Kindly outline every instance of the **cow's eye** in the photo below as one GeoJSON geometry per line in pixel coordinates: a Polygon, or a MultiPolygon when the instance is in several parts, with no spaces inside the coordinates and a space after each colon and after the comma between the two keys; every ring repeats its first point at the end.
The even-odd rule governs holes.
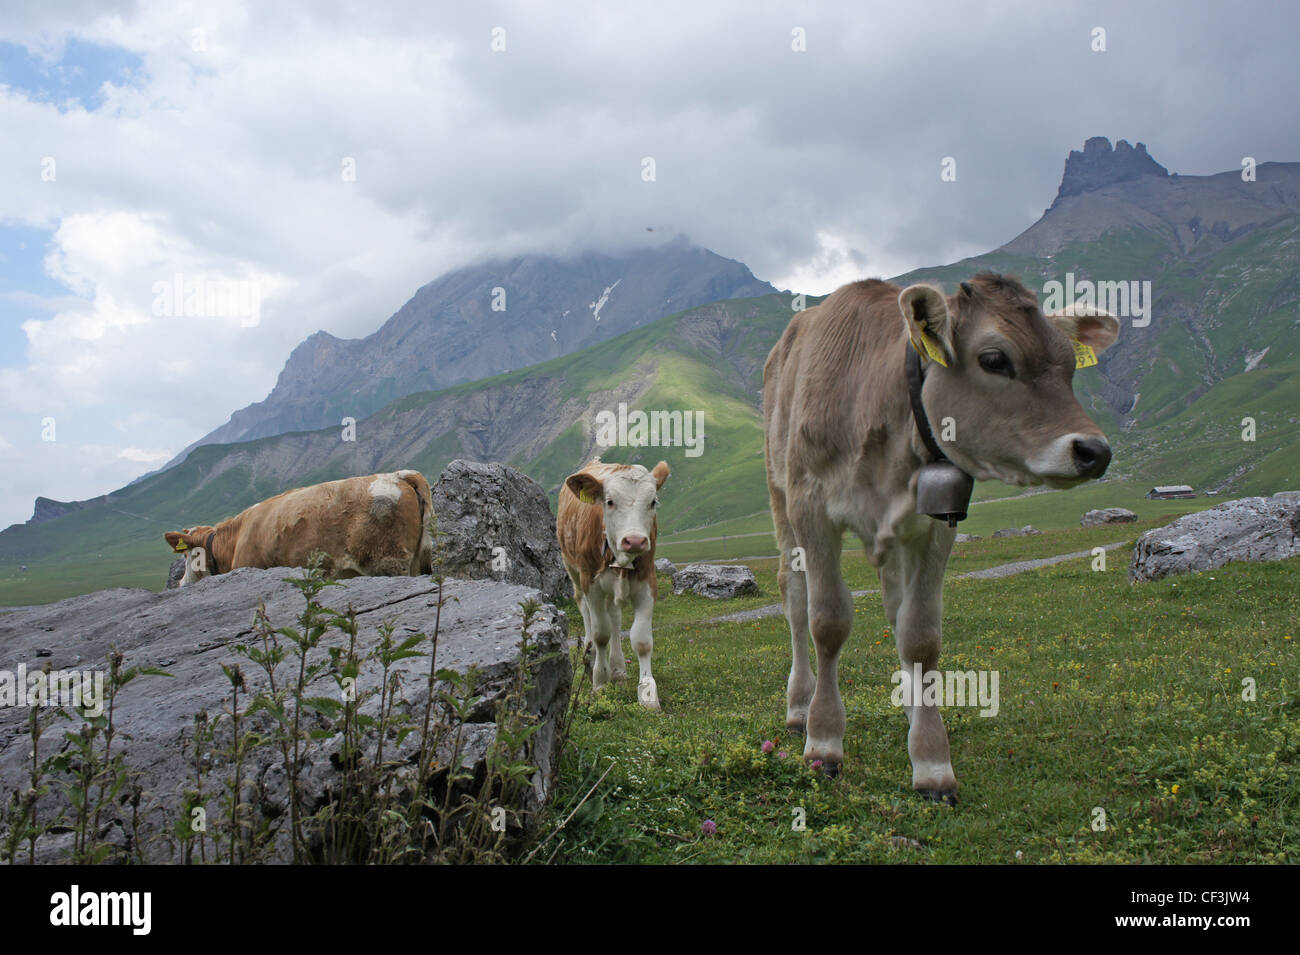
{"type": "Polygon", "coordinates": [[[1003,352],[994,350],[981,353],[979,357],[979,365],[987,372],[1014,378],[1014,368],[1012,362],[1003,352]]]}
{"type": "Polygon", "coordinates": [[[651,505],[652,508],[657,507],[658,503],[657,497],[656,499],[652,500],[651,505]]]}
{"type": "Polygon", "coordinates": [[[605,501],[606,505],[611,508],[615,507],[615,503],[612,498],[605,501]]]}

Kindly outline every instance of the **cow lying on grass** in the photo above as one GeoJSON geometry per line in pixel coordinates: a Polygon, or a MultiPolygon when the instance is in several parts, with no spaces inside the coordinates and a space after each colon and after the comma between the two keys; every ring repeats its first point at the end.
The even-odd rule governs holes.
{"type": "Polygon", "coordinates": [[[306,566],[316,550],[327,555],[322,566],[327,575],[340,579],[358,576],[412,576],[432,572],[432,505],[429,484],[421,474],[411,469],[351,478],[287,491],[257,504],[215,526],[205,525],[163,535],[174,551],[187,554],[183,584],[240,567],[306,566]]]}
{"type": "MultiPolygon", "coordinates": [[[[942,583],[955,532],[947,523],[917,512],[918,477],[923,467],[945,457],[972,478],[1065,488],[1102,475],[1110,461],[1110,445],[1073,395],[1072,374],[1116,340],[1119,323],[1107,313],[1078,306],[1044,317],[1033,293],[1013,279],[982,273],[948,297],[927,284],[900,288],[874,279],[843,286],[820,304],[795,316],[767,359],[764,372],[767,480],[780,553],[779,584],[792,638],[793,660],[787,687],[786,727],[806,732],[805,759],[822,760],[827,773],[837,772],[843,759],[845,712],[838,688],[837,661],[853,623],[853,602],[840,573],[842,533],[857,533],[880,577],[883,600],[904,673],[937,670],[941,645],[942,583]],[[809,664],[809,633],[818,651],[816,675],[809,664]]],[[[943,802],[955,802],[956,785],[946,730],[936,705],[908,705],[908,745],[915,789],[943,802]]]]}
{"type": "Polygon", "coordinates": [[[651,665],[653,642],[651,620],[658,587],[655,568],[658,492],[669,475],[669,466],[661,460],[651,472],[641,465],[604,464],[597,457],[567,479],[558,496],[557,535],[567,572],[573,583],[585,630],[584,647],[596,647],[592,669],[593,691],[627,676],[621,642],[622,605],[630,599],[635,612],[630,638],[639,662],[638,701],[652,710],[660,707],[651,665]]]}

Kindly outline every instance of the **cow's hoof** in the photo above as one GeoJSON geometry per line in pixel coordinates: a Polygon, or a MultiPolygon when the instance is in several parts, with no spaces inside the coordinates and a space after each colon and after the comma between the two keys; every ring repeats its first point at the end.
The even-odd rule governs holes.
{"type": "Polygon", "coordinates": [[[642,705],[648,709],[656,711],[660,710],[660,705],[657,693],[657,686],[653,679],[637,684],[638,700],[642,705]]]}
{"type": "Polygon", "coordinates": [[[624,682],[627,678],[626,670],[614,670],[611,674],[611,682],[624,682]]]}
{"type": "Polygon", "coordinates": [[[918,794],[931,801],[954,807],[957,805],[957,796],[955,790],[950,790],[918,789],[918,794]]]}
{"type": "Polygon", "coordinates": [[[840,763],[836,762],[823,762],[821,768],[823,775],[831,779],[837,778],[840,774],[842,768],[840,763]]]}
{"type": "Polygon", "coordinates": [[[787,733],[794,734],[801,736],[805,735],[806,731],[807,716],[806,713],[801,713],[787,714],[785,726],[787,733]]]}

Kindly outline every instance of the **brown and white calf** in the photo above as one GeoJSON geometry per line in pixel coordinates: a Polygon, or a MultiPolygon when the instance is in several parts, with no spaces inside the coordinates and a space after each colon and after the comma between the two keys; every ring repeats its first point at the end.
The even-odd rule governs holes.
{"type": "Polygon", "coordinates": [[[163,535],[174,551],[186,553],[186,571],[182,584],[240,567],[306,567],[314,551],[324,552],[323,570],[332,577],[420,575],[432,571],[432,500],[427,480],[415,470],[399,471],[345,479],[287,491],[252,506],[214,526],[203,525],[163,535]]]}
{"type": "Polygon", "coordinates": [[[658,493],[671,472],[662,460],[651,471],[640,465],[605,464],[598,457],[568,477],[560,492],[557,511],[557,538],[584,622],[584,648],[595,646],[592,670],[593,692],[613,680],[626,679],[626,667],[621,644],[622,606],[630,600],[634,614],[630,640],[639,662],[638,699],[646,708],[659,709],[659,700],[651,666],[653,643],[651,619],[658,586],[655,569],[658,493]]]}
{"type": "MultiPolygon", "coordinates": [[[[880,578],[883,600],[904,672],[937,670],[941,646],[942,582],[956,531],[945,523],[915,511],[918,473],[932,458],[911,406],[905,364],[910,347],[921,352],[920,419],[933,423],[939,450],[967,475],[1022,485],[1047,484],[1061,489],[1101,475],[1110,461],[1110,445],[1072,393],[1076,354],[1071,338],[1098,353],[1115,342],[1119,323],[1107,313],[1079,307],[1045,317],[1034,294],[1014,279],[985,273],[963,283],[953,297],[925,284],[902,289],[876,279],[845,285],[816,306],[796,315],[767,359],[764,371],[766,462],[772,511],[781,555],[779,582],[792,639],[793,659],[787,686],[786,727],[806,731],[805,759],[820,759],[832,774],[842,765],[845,712],[838,687],[837,660],[853,621],[852,599],[839,571],[844,530],[857,534],[880,578]],[[817,674],[809,666],[809,633],[817,648],[817,674]],[[796,546],[803,559],[790,568],[796,546]]],[[[935,705],[907,706],[913,788],[933,798],[955,803],[956,786],[946,729],[935,705]]]]}

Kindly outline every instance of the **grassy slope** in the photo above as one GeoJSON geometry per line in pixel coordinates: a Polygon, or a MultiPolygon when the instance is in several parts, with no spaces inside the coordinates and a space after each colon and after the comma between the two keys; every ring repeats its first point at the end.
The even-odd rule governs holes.
{"type": "MultiPolygon", "coordinates": [[[[904,718],[889,702],[896,656],[877,596],[857,600],[854,633],[841,660],[841,682],[848,713],[845,772],[834,782],[801,765],[801,739],[782,739],[789,641],[783,617],[742,624],[709,624],[705,617],[735,607],[664,592],[656,612],[655,672],[665,711],[654,715],[636,705],[633,683],[612,686],[579,712],[549,823],[566,815],[611,764],[614,769],[569,824],[560,859],[571,862],[904,862],[963,863],[1292,861],[1300,832],[1300,789],[1295,784],[1300,745],[1295,622],[1300,611],[1300,559],[1266,565],[1238,564],[1213,572],[1135,586],[1126,581],[1123,550],[1098,574],[1085,559],[996,581],[950,581],[945,594],[945,668],[999,671],[1001,708],[997,717],[981,718],[971,709],[946,711],[962,802],[955,810],[934,805],[911,794],[904,718]],[[1257,681],[1257,701],[1241,701],[1241,678],[1257,681]],[[1107,829],[1092,831],[1095,807],[1106,810],[1107,829]],[[796,808],[806,811],[807,831],[791,830],[796,808]],[[700,834],[705,819],[716,822],[717,836],[700,834]],[[764,739],[776,740],[776,752],[761,753],[764,739]]],[[[1050,542],[1035,538],[963,545],[974,563],[1020,557],[1048,542],[1056,552],[1085,549],[1118,529],[1059,531],[1050,542]]],[[[759,572],[766,603],[775,598],[772,574],[759,572]]]]}

